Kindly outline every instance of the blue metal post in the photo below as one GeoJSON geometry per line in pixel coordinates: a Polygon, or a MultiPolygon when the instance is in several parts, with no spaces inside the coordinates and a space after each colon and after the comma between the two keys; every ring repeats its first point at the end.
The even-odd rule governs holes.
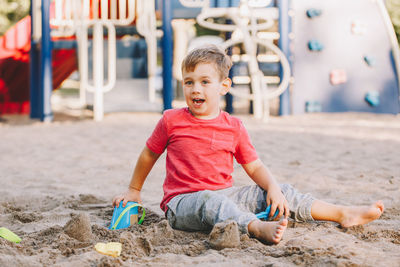
{"type": "MultiPolygon", "coordinates": [[[[291,30],[291,19],[289,15],[290,0],[278,0],[279,10],[279,34],[280,32],[279,46],[282,51],[286,56],[290,63],[290,43],[289,34],[291,30]]],[[[280,102],[279,115],[288,115],[291,113],[290,100],[290,92],[288,87],[280,96],[280,102]]],[[[281,67],[280,72],[280,76],[282,80],[283,71],[281,67]]]]}
{"type": "Polygon", "coordinates": [[[52,90],[52,58],[51,54],[52,52],[52,48],[50,32],[50,0],[42,0],[42,4],[41,8],[42,14],[42,28],[41,49],[40,88],[40,100],[41,104],[40,121],[51,121],[53,118],[51,107],[51,101],[50,101],[52,90]]]}
{"type": "Polygon", "coordinates": [[[172,15],[172,11],[171,0],[166,0],[162,2],[162,22],[163,36],[162,40],[163,58],[163,94],[164,110],[171,109],[172,107],[173,94],[172,77],[172,55],[173,51],[172,34],[172,27],[171,23],[172,15]]]}
{"type": "MultiPolygon", "coordinates": [[[[225,96],[225,100],[226,104],[225,111],[231,114],[234,112],[233,103],[233,96],[231,93],[227,93],[225,96]]],[[[231,38],[232,33],[230,32],[226,32],[225,35],[225,40],[227,40],[231,38]]],[[[234,86],[233,81],[233,74],[232,76],[233,69],[232,71],[233,65],[229,73],[229,77],[232,81],[232,86],[234,86]]],[[[232,47],[229,47],[227,53],[230,57],[232,54],[232,47]]],[[[229,18],[226,22],[226,24],[232,24],[232,22],[229,18]]],[[[229,0],[229,7],[233,6],[232,5],[231,0],[229,0]]]]}
{"type": "MultiPolygon", "coordinates": [[[[234,112],[233,107],[233,96],[231,93],[227,93],[225,96],[225,103],[226,103],[225,107],[225,111],[231,114],[234,112]]],[[[225,35],[225,40],[227,40],[231,38],[232,37],[232,33],[230,32],[226,32],[225,35]]],[[[231,69],[229,72],[229,77],[232,81],[232,86],[234,86],[233,81],[233,77],[232,73],[233,65],[231,69]]],[[[227,53],[230,56],[232,56],[232,47],[229,47],[227,53]]],[[[232,24],[232,20],[228,19],[226,20],[226,24],[232,24]]],[[[228,7],[232,7],[232,0],[229,0],[228,5],[228,7]]]]}
{"type": "MultiPolygon", "coordinates": [[[[226,104],[225,111],[231,114],[234,113],[233,102],[233,96],[232,94],[228,92],[225,96],[225,100],[226,104]]],[[[229,77],[232,81],[232,86],[234,86],[233,81],[233,76],[232,74],[234,66],[233,68],[233,65],[229,73],[229,77]]],[[[225,39],[227,40],[231,38],[231,32],[226,32],[225,35],[225,39]]],[[[227,51],[227,53],[230,57],[232,54],[232,47],[229,47],[227,51]]],[[[227,24],[231,24],[231,20],[227,20],[226,22],[227,24]]]]}
{"type": "Polygon", "coordinates": [[[35,119],[40,119],[40,101],[39,96],[40,88],[39,84],[40,68],[40,59],[39,40],[36,39],[34,35],[39,33],[35,33],[34,26],[37,19],[37,14],[33,10],[35,7],[35,0],[31,0],[31,6],[30,10],[31,20],[31,38],[30,61],[30,118],[35,119]]]}

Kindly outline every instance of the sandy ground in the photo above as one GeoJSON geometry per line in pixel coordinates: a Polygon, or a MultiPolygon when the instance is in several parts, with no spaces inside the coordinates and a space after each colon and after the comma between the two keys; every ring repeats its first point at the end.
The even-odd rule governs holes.
{"type": "MultiPolygon", "coordinates": [[[[189,233],[173,230],[167,224],[159,207],[162,196],[162,185],[164,174],[165,154],[157,163],[144,185],[142,197],[148,215],[143,225],[136,225],[123,230],[112,231],[107,229],[112,215],[111,198],[127,187],[136,160],[147,138],[160,117],[158,113],[133,113],[113,113],[106,115],[103,122],[97,123],[88,118],[79,119],[57,114],[53,123],[47,124],[31,121],[24,117],[7,116],[0,124],[0,227],[6,227],[19,235],[23,239],[19,245],[0,238],[0,266],[225,266],[400,266],[400,117],[391,115],[359,114],[314,114],[285,117],[272,117],[268,123],[263,123],[246,115],[240,116],[247,127],[260,157],[270,168],[279,182],[292,184],[303,192],[309,192],[321,199],[335,203],[365,205],[382,198],[387,209],[380,219],[366,225],[344,229],[333,223],[321,222],[291,223],[279,245],[265,245],[244,235],[240,237],[240,247],[219,250],[211,249],[208,233],[189,233]],[[79,241],[66,233],[65,224],[79,214],[89,215],[92,234],[89,239],[79,241]],[[96,242],[121,241],[123,247],[121,256],[114,258],[97,253],[93,248],[96,242]]],[[[236,185],[252,184],[238,164],[235,168],[234,176],[236,185]]]]}

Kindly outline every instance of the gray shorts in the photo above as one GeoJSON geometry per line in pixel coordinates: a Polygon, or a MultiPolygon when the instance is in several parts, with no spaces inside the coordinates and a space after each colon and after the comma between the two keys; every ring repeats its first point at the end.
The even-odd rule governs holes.
{"type": "MultiPolygon", "coordinates": [[[[167,205],[168,209],[166,215],[171,227],[175,229],[189,231],[210,231],[216,223],[222,222],[228,220],[233,220],[237,222],[241,233],[248,233],[248,224],[257,218],[255,214],[266,210],[266,200],[267,192],[257,185],[240,187],[232,187],[225,189],[212,191],[208,190],[200,191],[192,193],[178,195],[171,199],[167,205]]],[[[289,184],[281,184],[280,186],[283,194],[287,200],[290,208],[292,218],[296,221],[313,221],[311,214],[311,208],[314,198],[309,194],[304,194],[300,193],[289,184]]]]}

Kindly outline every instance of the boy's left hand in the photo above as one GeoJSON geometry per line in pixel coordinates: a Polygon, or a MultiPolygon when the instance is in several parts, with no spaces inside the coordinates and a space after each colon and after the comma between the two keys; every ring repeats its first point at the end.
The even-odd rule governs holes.
{"type": "Polygon", "coordinates": [[[286,199],[282,193],[280,187],[273,177],[271,173],[266,166],[262,163],[260,159],[254,161],[246,164],[242,164],[243,168],[249,176],[255,183],[266,191],[267,191],[267,199],[266,197],[267,206],[271,205],[269,217],[273,217],[277,209],[279,209],[279,213],[276,217],[277,221],[283,215],[287,218],[289,217],[290,211],[288,203],[286,199]]]}
{"type": "Polygon", "coordinates": [[[290,211],[288,203],[286,199],[282,193],[280,188],[279,185],[273,185],[268,188],[266,202],[267,202],[267,206],[271,205],[271,209],[270,212],[269,217],[273,217],[277,209],[279,210],[279,214],[274,218],[278,221],[283,214],[285,218],[288,218],[290,211]]]}

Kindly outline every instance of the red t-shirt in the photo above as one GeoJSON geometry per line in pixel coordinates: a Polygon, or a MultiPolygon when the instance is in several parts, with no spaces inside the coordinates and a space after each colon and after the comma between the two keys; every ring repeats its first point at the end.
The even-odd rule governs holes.
{"type": "Polygon", "coordinates": [[[233,156],[239,164],[250,163],[258,158],[255,150],[252,145],[248,134],[240,119],[229,115],[228,113],[221,111],[217,118],[209,120],[205,120],[199,119],[191,115],[187,107],[181,109],[167,110],[158,123],[152,134],[146,143],[147,147],[155,153],[162,154],[167,148],[166,167],[166,176],[163,187],[164,192],[164,196],[160,206],[163,211],[167,210],[167,203],[176,195],[204,190],[215,190],[227,188],[233,185],[233,180],[231,175],[233,171],[233,156]]]}

